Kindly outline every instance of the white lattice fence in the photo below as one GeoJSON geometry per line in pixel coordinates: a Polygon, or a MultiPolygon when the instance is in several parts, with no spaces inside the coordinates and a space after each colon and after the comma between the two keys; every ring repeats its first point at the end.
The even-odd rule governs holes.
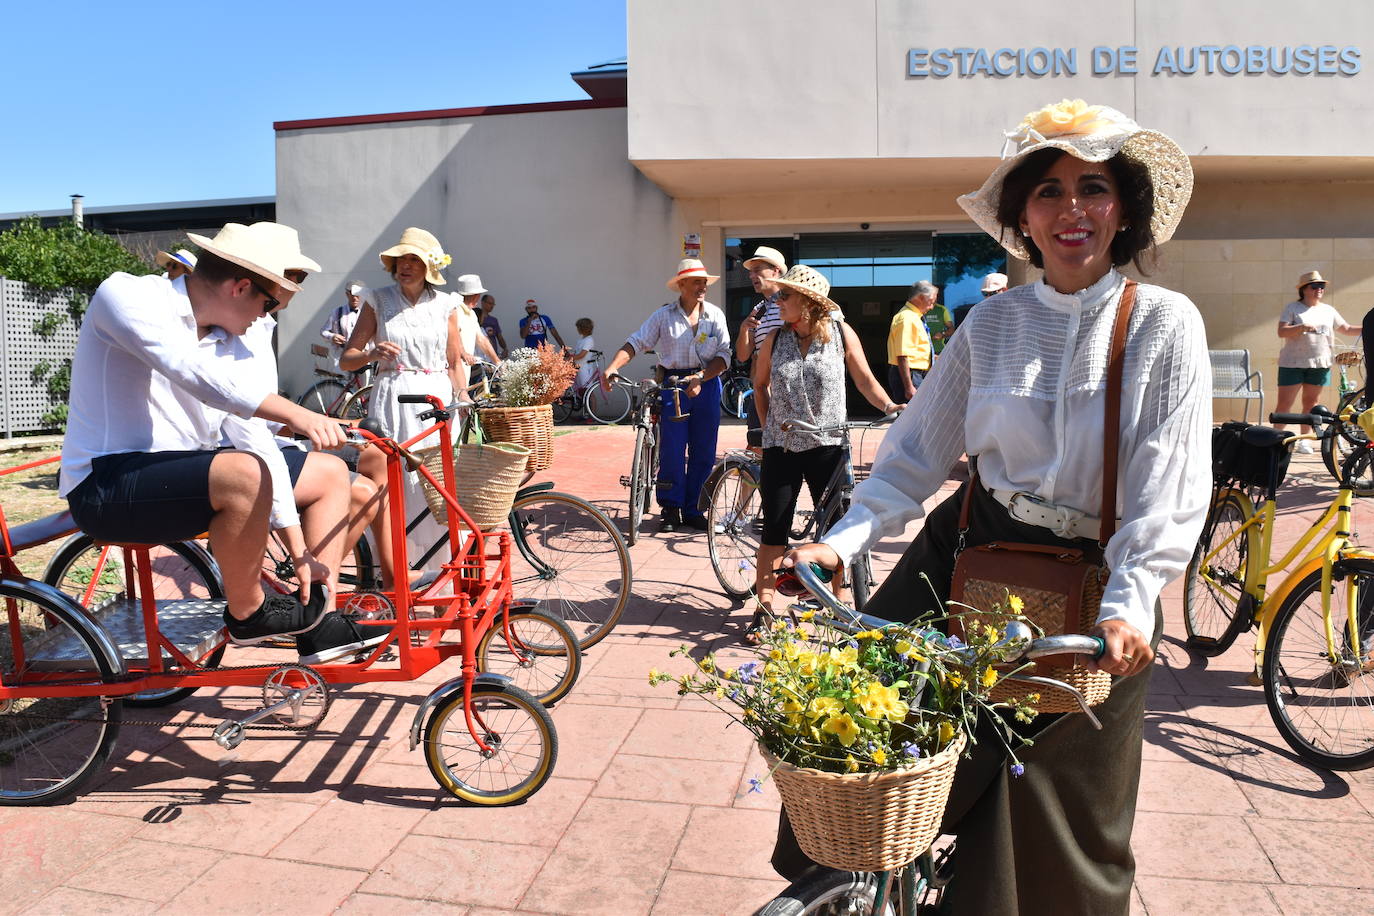
{"type": "Polygon", "coordinates": [[[0,278],[0,362],[4,364],[0,377],[0,430],[6,438],[22,432],[42,431],[53,427],[41,419],[58,401],[48,394],[46,375],[35,371],[44,363],[55,370],[74,354],[78,328],[66,317],[70,296],[65,293],[50,293],[24,283],[0,278]],[[48,314],[55,314],[63,319],[49,336],[41,336],[34,326],[48,314]]]}

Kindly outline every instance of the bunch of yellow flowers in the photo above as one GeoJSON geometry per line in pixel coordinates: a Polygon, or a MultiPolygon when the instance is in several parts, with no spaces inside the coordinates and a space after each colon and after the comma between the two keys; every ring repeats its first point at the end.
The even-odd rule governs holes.
{"type": "MultiPolygon", "coordinates": [[[[1003,675],[996,667],[1008,650],[996,647],[1002,632],[990,623],[970,628],[967,644],[928,627],[897,625],[851,633],[814,622],[812,612],[805,612],[796,625],[778,620],[764,638],[758,659],[732,669],[720,667],[712,654],[700,660],[691,674],[675,676],[652,670],[650,683],[675,683],[680,694],[700,694],[731,714],[775,756],[788,763],[829,772],[870,772],[902,769],[949,746],[960,733],[971,735],[979,708],[1005,707],[1014,718],[1028,722],[1034,709],[991,702],[989,691],[1003,675]]],[[[690,658],[685,645],[670,654],[690,658]]]]}

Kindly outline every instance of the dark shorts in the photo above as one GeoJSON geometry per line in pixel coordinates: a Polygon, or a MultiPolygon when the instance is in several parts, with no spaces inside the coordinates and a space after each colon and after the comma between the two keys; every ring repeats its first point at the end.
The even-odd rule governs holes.
{"type": "Polygon", "coordinates": [[[761,470],[760,491],[760,504],[762,519],[761,543],[770,546],[787,546],[794,513],[803,481],[807,484],[814,503],[818,503],[822,492],[839,462],[843,460],[843,450],[840,445],[818,447],[798,452],[789,452],[780,447],[765,448],[761,470]]]}
{"type": "Polygon", "coordinates": [[[1298,385],[1302,384],[1320,386],[1325,386],[1329,383],[1330,375],[1330,368],[1295,368],[1279,366],[1278,371],[1277,384],[1281,387],[1298,385]]]}
{"type": "MultiPolygon", "coordinates": [[[[900,367],[889,364],[888,369],[888,392],[894,403],[899,404],[907,403],[900,367]]],[[[914,388],[919,388],[926,374],[925,370],[910,369],[909,371],[914,388]]]]}
{"type": "MultiPolygon", "coordinates": [[[[207,531],[214,512],[209,498],[208,473],[217,451],[171,451],[150,453],[133,452],[102,456],[93,460],[91,472],[67,497],[72,516],[83,531],[99,540],[126,543],[163,543],[196,538],[207,531]]],[[[294,484],[302,471],[308,453],[297,449],[285,449],[282,453],[294,484]]]]}

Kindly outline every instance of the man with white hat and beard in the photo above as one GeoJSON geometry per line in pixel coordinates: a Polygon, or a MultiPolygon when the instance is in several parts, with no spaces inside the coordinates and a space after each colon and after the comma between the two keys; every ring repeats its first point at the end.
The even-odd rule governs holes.
{"type": "Polygon", "coordinates": [[[101,541],[163,543],[194,538],[207,530],[228,598],[225,621],[230,640],[241,646],[307,632],[321,622],[332,600],[324,582],[337,566],[344,546],[340,537],[317,544],[301,589],[309,596],[304,604],[297,595],[264,595],[260,580],[274,490],[266,458],[252,451],[219,448],[228,413],[243,420],[255,417],[285,424],[323,450],[340,447],[346,440],[337,420],[310,411],[278,395],[270,374],[250,371],[255,357],[242,338],[254,321],[284,305],[300,287],[289,275],[302,267],[294,230],[271,222],[246,226],[229,223],[213,238],[192,237],[202,251],[194,273],[174,281],[116,273],[99,286],[83,322],[72,367],[70,411],[58,489],[82,530],[101,541]]]}
{"type": "Polygon", "coordinates": [[[720,418],[721,374],[727,369],[730,350],[725,317],[719,307],[706,301],[706,288],[720,277],[708,274],[700,259],[681,259],[676,273],[667,282],[667,288],[678,293],[678,298],[657,309],[615,354],[602,380],[603,390],[609,391],[619,372],[635,355],[651,349],[657,352],[664,383],[674,382],[682,387],[682,420],[673,420],[674,399],[664,391],[664,411],[660,425],[660,464],[657,493],[661,512],[660,531],[673,532],[681,526],[704,532],[709,525],[698,507],[698,497],[714,463],[720,418]]]}
{"type": "Polygon", "coordinates": [[[333,309],[320,331],[320,336],[330,344],[331,355],[336,363],[357,321],[363,295],[366,291],[366,286],[357,280],[350,280],[344,287],[346,302],[333,309]]]}

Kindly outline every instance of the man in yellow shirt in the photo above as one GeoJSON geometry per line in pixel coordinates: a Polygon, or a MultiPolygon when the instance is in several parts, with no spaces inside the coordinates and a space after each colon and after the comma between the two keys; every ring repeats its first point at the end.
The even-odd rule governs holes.
{"type": "Polygon", "coordinates": [[[888,386],[890,395],[895,403],[909,402],[931,366],[932,342],[923,319],[934,305],[938,294],[938,288],[928,281],[921,280],[913,284],[906,305],[893,317],[887,343],[889,371],[888,386]]]}

